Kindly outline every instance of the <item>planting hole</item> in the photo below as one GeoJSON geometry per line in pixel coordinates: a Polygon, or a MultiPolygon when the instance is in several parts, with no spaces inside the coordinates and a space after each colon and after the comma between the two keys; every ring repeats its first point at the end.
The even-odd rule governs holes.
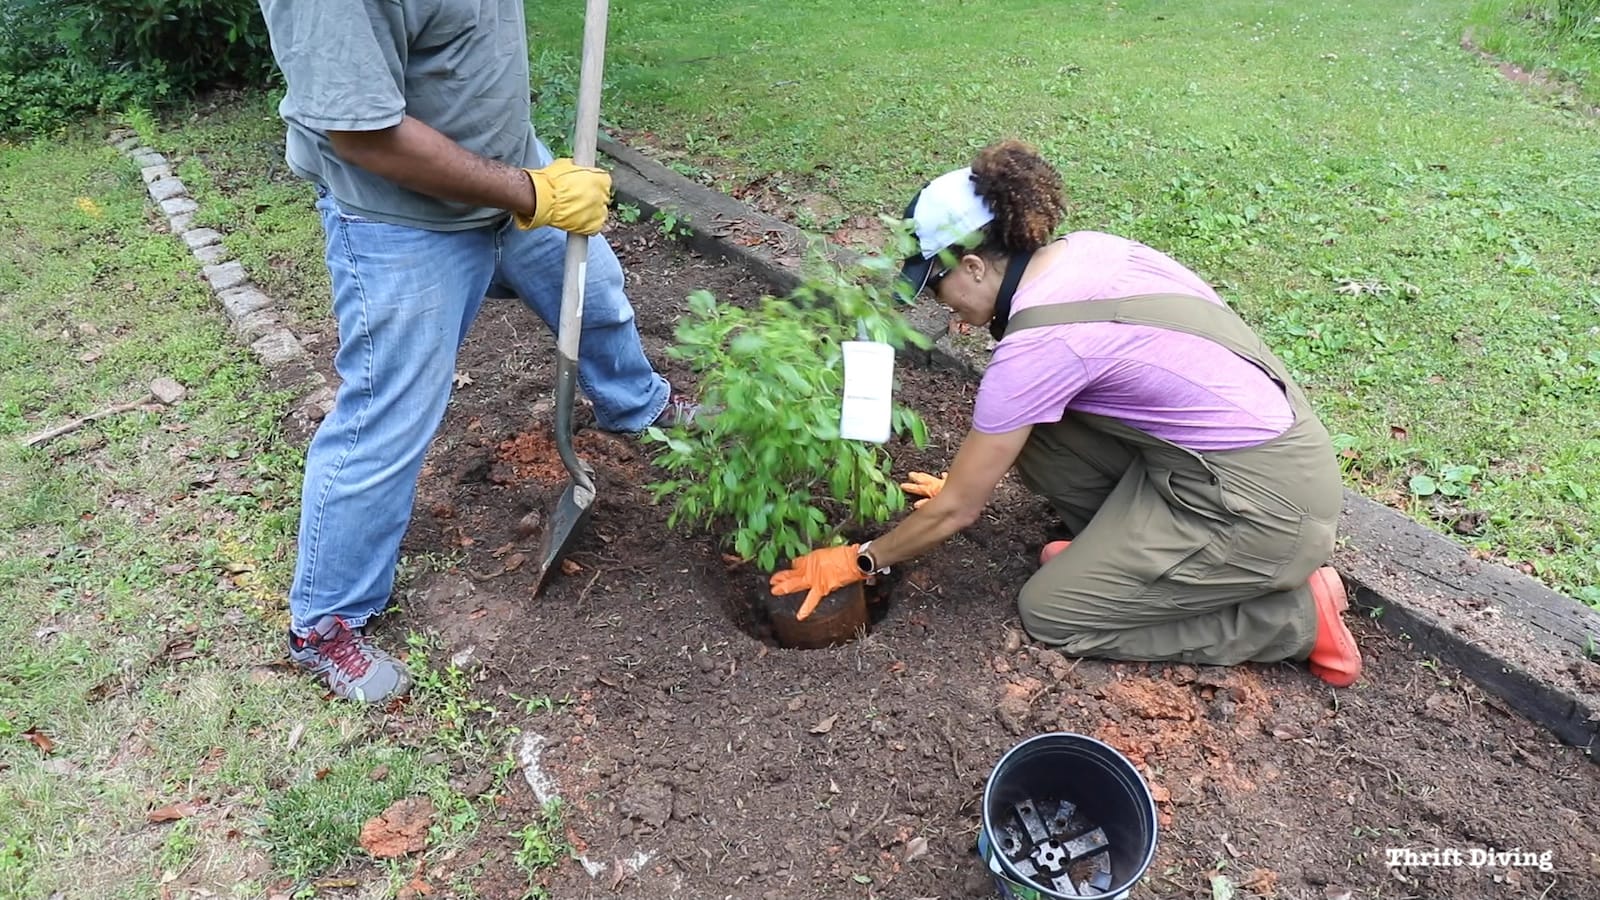
{"type": "Polygon", "coordinates": [[[890,598],[892,583],[896,579],[891,575],[870,586],[852,585],[826,596],[803,622],[794,617],[803,596],[775,597],[771,595],[765,578],[744,590],[738,590],[744,584],[732,585],[725,605],[730,618],[740,630],[770,646],[787,649],[821,649],[852,642],[863,636],[886,617],[892,604],[890,598]]]}

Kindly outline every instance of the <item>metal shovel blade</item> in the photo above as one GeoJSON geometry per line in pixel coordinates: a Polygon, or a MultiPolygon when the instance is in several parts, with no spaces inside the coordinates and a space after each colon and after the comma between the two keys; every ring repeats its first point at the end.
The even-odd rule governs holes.
{"type": "MultiPolygon", "coordinates": [[[[563,348],[558,357],[556,406],[554,427],[557,450],[568,472],[570,481],[551,514],[541,539],[534,591],[537,595],[586,524],[596,497],[596,490],[592,468],[576,455],[572,442],[572,417],[575,398],[577,361],[563,348]]],[[[580,236],[573,235],[569,240],[569,250],[580,249],[587,242],[580,236]]],[[[575,337],[577,323],[572,321],[572,332],[575,337]]]]}
{"type": "MultiPolygon", "coordinates": [[[[557,340],[558,349],[555,424],[555,444],[571,479],[552,514],[541,541],[534,594],[538,594],[586,524],[596,495],[592,469],[576,456],[572,443],[572,420],[588,255],[588,237],[576,233],[568,235],[564,262],[561,304],[557,340]]],[[[601,81],[608,8],[606,0],[587,0],[586,4],[577,114],[574,135],[573,160],[579,166],[593,166],[597,149],[601,81]]]]}
{"type": "Polygon", "coordinates": [[[538,567],[534,589],[536,595],[540,592],[577,537],[584,532],[596,495],[592,480],[586,484],[575,482],[568,485],[548,521],[548,525],[541,539],[538,557],[538,567]]]}

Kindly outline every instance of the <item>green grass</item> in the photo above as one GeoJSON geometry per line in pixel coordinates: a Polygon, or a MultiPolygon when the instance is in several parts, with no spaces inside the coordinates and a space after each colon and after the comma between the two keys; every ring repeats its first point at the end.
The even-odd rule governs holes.
{"type": "MultiPolygon", "coordinates": [[[[452,766],[507,774],[508,727],[471,694],[474,684],[458,672],[430,667],[424,639],[410,658],[424,687],[409,707],[388,717],[353,704],[325,702],[322,686],[272,665],[283,657],[284,595],[291,572],[302,452],[278,427],[294,398],[265,389],[265,374],[231,332],[182,243],[162,233],[133,164],[93,138],[68,138],[0,148],[0,397],[0,647],[0,866],[0,897],[149,898],[165,880],[240,897],[297,889],[332,868],[382,883],[398,878],[401,870],[364,864],[356,839],[361,823],[401,795],[428,795],[439,811],[428,853],[446,853],[470,839],[478,826],[476,801],[456,795],[448,780],[452,766]],[[124,412],[35,448],[20,445],[25,437],[93,410],[142,397],[153,377],[176,378],[189,392],[176,406],[124,412]],[[195,802],[194,815],[172,824],[147,823],[152,808],[195,802]],[[367,778],[380,762],[390,769],[386,780],[367,778]]],[[[269,178],[245,196],[247,232],[230,236],[242,256],[286,254],[309,268],[302,245],[310,230],[273,207],[304,203],[269,178]]],[[[215,160],[267,152],[220,133],[207,150],[215,160]]],[[[213,217],[219,194],[208,186],[200,197],[213,217]]]]}
{"type": "Polygon", "coordinates": [[[1555,95],[1554,102],[1600,107],[1600,0],[1479,0],[1472,8],[1468,20],[1471,40],[1474,45],[1502,60],[1513,63],[1530,72],[1540,72],[1562,84],[1551,86],[1566,90],[1555,95]]]}
{"type": "MultiPolygon", "coordinates": [[[[1600,404],[1600,124],[1510,82],[1458,44],[1466,23],[1461,5],[1443,0],[1317,4],[1124,2],[1108,4],[907,2],[782,4],[643,0],[611,11],[605,120],[656,146],[662,158],[727,190],[758,178],[781,196],[831,195],[839,212],[814,223],[827,229],[849,214],[898,212],[925,179],[966,162],[978,147],[1003,136],[1036,143],[1064,172],[1072,205],[1068,226],[1122,233],[1170,253],[1218,285],[1293,369],[1338,437],[1352,486],[1588,602],[1600,604],[1600,490],[1600,436],[1593,423],[1600,404]],[[1432,478],[1460,495],[1420,494],[1432,478]]],[[[531,18],[535,47],[577,49],[582,19],[576,5],[531,18]]]]}
{"type": "Polygon", "coordinates": [[[566,839],[560,800],[553,799],[545,803],[538,819],[510,833],[510,838],[515,842],[512,851],[513,862],[527,877],[527,890],[525,897],[529,900],[544,900],[550,895],[538,884],[541,874],[555,867],[573,851],[566,839]]]}
{"type": "Polygon", "coordinates": [[[329,276],[323,258],[322,234],[311,185],[293,174],[284,160],[283,132],[275,95],[258,94],[220,110],[211,107],[198,120],[162,130],[152,137],[158,148],[176,150],[176,172],[201,207],[193,224],[218,229],[231,256],[239,260],[262,290],[282,303],[304,324],[328,326],[331,337],[329,276]]]}

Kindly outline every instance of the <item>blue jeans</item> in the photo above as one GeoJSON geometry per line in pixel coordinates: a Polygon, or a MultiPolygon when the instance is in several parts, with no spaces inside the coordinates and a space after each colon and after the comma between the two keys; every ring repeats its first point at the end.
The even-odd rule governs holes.
{"type": "MultiPolygon", "coordinates": [[[[360,627],[387,604],[426,449],[441,421],[452,389],[457,352],[487,293],[518,295],[554,332],[558,324],[566,233],[549,227],[523,232],[512,224],[438,233],[343,214],[334,199],[319,190],[318,208],[326,237],[326,255],[340,340],[335,362],[340,381],[334,406],[309,445],[303,489],[297,562],[290,594],[291,628],[302,636],[323,616],[338,615],[352,628],[360,627]]],[[[590,239],[579,358],[579,384],[593,405],[598,426],[615,432],[636,433],[651,424],[669,403],[670,387],[645,358],[616,256],[602,237],[590,239]]]]}

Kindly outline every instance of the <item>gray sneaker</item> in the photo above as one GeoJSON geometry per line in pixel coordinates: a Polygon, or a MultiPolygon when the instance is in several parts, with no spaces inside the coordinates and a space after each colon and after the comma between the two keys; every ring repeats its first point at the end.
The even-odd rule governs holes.
{"type": "Polygon", "coordinates": [[[334,616],[326,616],[313,626],[312,632],[303,639],[291,634],[288,641],[290,658],[307,670],[324,678],[331,691],[338,697],[369,703],[379,703],[406,693],[410,686],[409,676],[403,663],[374,646],[366,635],[347,627],[343,620],[334,616]]]}
{"type": "Polygon", "coordinates": [[[686,397],[674,393],[670,396],[667,404],[652,425],[663,429],[681,425],[690,429],[707,425],[721,410],[700,404],[686,397]]]}

